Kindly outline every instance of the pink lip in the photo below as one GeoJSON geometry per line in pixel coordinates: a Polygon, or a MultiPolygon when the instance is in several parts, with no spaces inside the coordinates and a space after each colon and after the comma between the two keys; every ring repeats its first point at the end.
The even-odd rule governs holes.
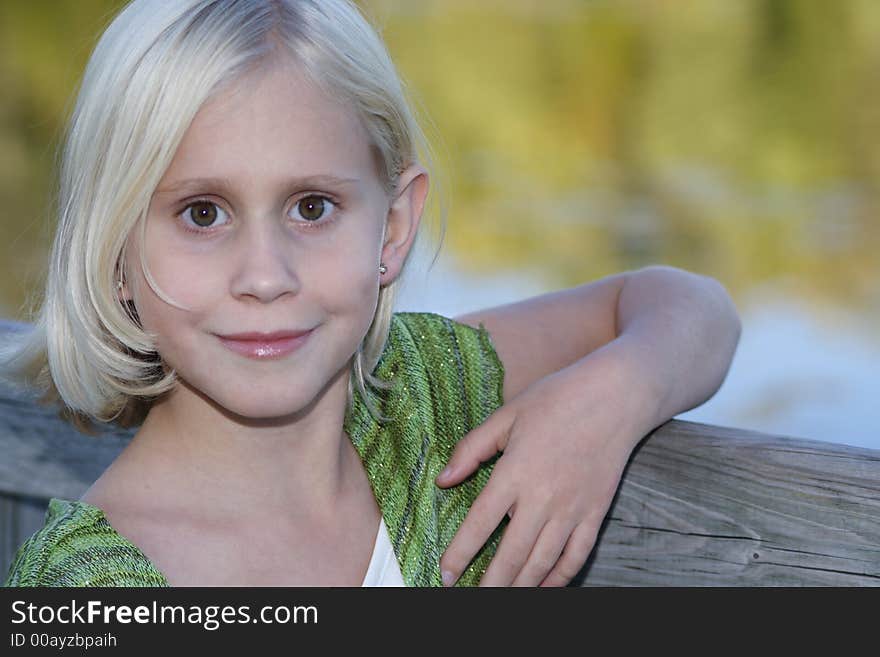
{"type": "Polygon", "coordinates": [[[281,358],[294,351],[307,341],[313,330],[301,334],[285,333],[266,334],[262,337],[258,334],[238,334],[232,338],[228,336],[217,336],[223,345],[232,351],[249,358],[260,360],[275,359],[281,358]],[[243,339],[239,336],[246,336],[250,339],[243,339]],[[253,339],[249,336],[258,336],[253,339]]]}

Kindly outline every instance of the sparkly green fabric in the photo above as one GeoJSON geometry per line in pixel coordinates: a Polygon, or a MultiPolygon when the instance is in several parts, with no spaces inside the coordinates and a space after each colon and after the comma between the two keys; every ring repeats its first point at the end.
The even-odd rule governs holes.
{"type": "MultiPolygon", "coordinates": [[[[440,489],[433,481],[449,460],[456,443],[468,432],[481,424],[502,404],[504,369],[482,324],[479,330],[433,313],[398,312],[393,315],[388,341],[374,374],[396,384],[376,405],[391,420],[381,425],[372,417],[358,392],[343,427],[361,457],[386,524],[405,584],[409,586],[441,586],[439,560],[477,496],[488,481],[495,459],[485,463],[468,480],[450,489],[440,489]]],[[[111,527],[100,509],[82,502],[53,498],[49,504],[44,525],[18,549],[4,586],[168,586],[167,580],[139,549],[111,527]]],[[[458,586],[475,586],[489,564],[508,521],[506,516],[458,581],[458,586]]]]}

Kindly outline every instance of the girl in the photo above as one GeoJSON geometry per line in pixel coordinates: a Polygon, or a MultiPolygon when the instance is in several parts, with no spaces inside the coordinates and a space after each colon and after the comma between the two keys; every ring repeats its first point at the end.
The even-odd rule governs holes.
{"type": "Polygon", "coordinates": [[[452,319],[429,313],[393,313],[395,294],[419,230],[430,173],[417,154],[428,151],[384,44],[348,0],[135,0],[109,25],[89,61],[70,126],[62,163],[59,224],[53,248],[44,303],[25,342],[7,347],[4,373],[44,390],[44,400],[61,400],[65,416],[86,431],[92,420],[139,427],[132,441],[79,501],[51,499],[44,526],[21,547],[9,572],[8,585],[564,585],[584,565],[632,449],[652,428],[711,397],[723,381],[739,339],[739,320],[725,289],[712,279],[661,266],[628,272],[575,288],[452,319]]]}

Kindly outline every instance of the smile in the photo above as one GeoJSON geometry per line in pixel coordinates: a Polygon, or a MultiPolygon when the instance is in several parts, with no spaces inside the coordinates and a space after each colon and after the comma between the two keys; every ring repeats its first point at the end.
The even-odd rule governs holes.
{"type": "Polygon", "coordinates": [[[246,357],[259,360],[278,359],[290,354],[306,342],[313,330],[298,336],[272,340],[259,339],[253,340],[243,340],[231,339],[217,336],[221,343],[230,350],[246,357]]]}

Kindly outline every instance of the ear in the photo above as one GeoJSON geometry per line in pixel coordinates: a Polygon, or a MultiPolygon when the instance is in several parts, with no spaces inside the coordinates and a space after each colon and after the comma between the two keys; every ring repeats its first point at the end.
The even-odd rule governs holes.
{"type": "Polygon", "coordinates": [[[390,207],[386,221],[385,237],[382,252],[382,261],[388,269],[382,277],[382,283],[387,284],[396,279],[402,268],[417,233],[428,191],[429,176],[426,170],[416,163],[406,168],[400,175],[394,198],[390,207]]]}

